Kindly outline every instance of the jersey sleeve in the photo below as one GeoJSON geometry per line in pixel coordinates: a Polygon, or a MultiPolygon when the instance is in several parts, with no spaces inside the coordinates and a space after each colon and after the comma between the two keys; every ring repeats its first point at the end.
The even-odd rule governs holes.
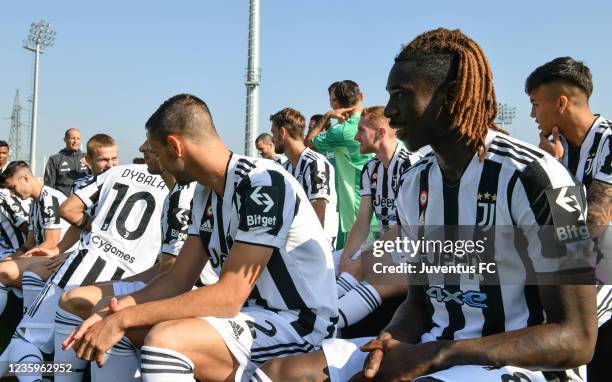
{"type": "Polygon", "coordinates": [[[586,194],[583,186],[575,182],[559,162],[554,161],[559,168],[552,166],[545,170],[534,162],[521,174],[511,196],[511,213],[515,222],[526,238],[528,255],[532,262],[536,273],[547,273],[565,271],[578,268],[584,264],[582,260],[577,261],[581,256],[582,245],[589,241],[590,237],[586,225],[586,194]]]}
{"type": "Polygon", "coordinates": [[[238,201],[238,216],[239,222],[235,241],[256,245],[278,248],[282,247],[286,242],[291,224],[299,210],[296,206],[297,194],[294,183],[288,182],[281,172],[269,169],[251,174],[240,182],[236,189],[236,194],[238,201]]]}
{"type": "Polygon", "coordinates": [[[612,135],[609,135],[603,145],[602,150],[599,161],[596,168],[595,174],[593,179],[599,181],[612,185],[612,135]]]}
{"type": "Polygon", "coordinates": [[[195,189],[193,195],[191,206],[190,223],[188,230],[188,235],[200,236],[200,225],[202,220],[205,213],[208,213],[212,215],[212,207],[209,205],[207,205],[209,200],[208,196],[209,192],[205,187],[199,184],[196,184],[195,189]]]}
{"type": "Polygon", "coordinates": [[[177,190],[167,197],[164,206],[163,216],[164,220],[163,224],[161,252],[177,257],[185,241],[191,225],[191,207],[193,192],[193,186],[186,185],[184,186],[179,186],[177,190]]]}
{"type": "Polygon", "coordinates": [[[317,158],[317,160],[311,162],[308,168],[308,173],[305,177],[306,193],[309,200],[320,199],[330,200],[332,187],[330,182],[334,182],[331,164],[323,158],[317,158]]]}
{"type": "Polygon", "coordinates": [[[344,124],[337,124],[325,131],[320,132],[319,134],[314,137],[312,141],[316,149],[320,152],[327,152],[331,151],[340,146],[344,143],[345,139],[344,134],[344,124]]]}
{"type": "Polygon", "coordinates": [[[91,207],[93,205],[97,204],[100,196],[100,193],[105,182],[110,179],[109,174],[113,173],[112,169],[104,172],[93,177],[91,181],[87,182],[83,187],[75,191],[74,194],[80,198],[87,208],[91,207]]]}
{"type": "Polygon", "coordinates": [[[15,226],[19,226],[25,222],[28,222],[28,215],[24,209],[19,201],[12,195],[8,195],[4,201],[5,206],[4,206],[8,216],[11,220],[15,226]]]}
{"type": "Polygon", "coordinates": [[[370,169],[370,161],[363,166],[361,173],[360,192],[360,196],[368,196],[372,194],[371,190],[370,169]]]}
{"type": "Polygon", "coordinates": [[[60,200],[57,196],[50,194],[46,194],[41,200],[41,206],[42,228],[45,229],[62,229],[61,221],[59,213],[60,200]]]}

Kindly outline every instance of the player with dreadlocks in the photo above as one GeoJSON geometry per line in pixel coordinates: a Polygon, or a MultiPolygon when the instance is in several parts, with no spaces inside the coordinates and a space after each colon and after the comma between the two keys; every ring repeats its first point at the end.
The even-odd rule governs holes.
{"type": "MultiPolygon", "coordinates": [[[[255,373],[260,380],[354,381],[359,380],[445,381],[547,381],[553,375],[563,381],[575,377],[564,371],[543,372],[537,370],[565,370],[588,362],[592,356],[596,334],[595,289],[593,285],[543,285],[544,277],[577,270],[560,265],[573,258],[578,243],[585,243],[584,202],[580,187],[558,161],[538,148],[500,133],[495,125],[496,102],[491,71],[480,45],[457,30],[436,29],[421,35],[403,48],[388,76],[387,88],[390,97],[384,113],[411,152],[430,144],[432,152],[403,173],[396,203],[402,236],[415,240],[413,232],[430,236],[434,226],[445,226],[444,237],[457,240],[462,232],[457,226],[467,226],[473,238],[486,232],[488,237],[482,259],[496,263],[497,271],[475,273],[422,273],[420,278],[411,278],[407,297],[389,324],[376,339],[325,340],[320,351],[300,356],[269,361],[255,373]],[[572,208],[561,208],[557,203],[567,197],[577,203],[572,208]],[[558,223],[566,222],[578,237],[570,237],[558,223]]],[[[426,264],[446,265],[461,261],[457,252],[420,250],[404,258],[419,269],[426,264]]]]}

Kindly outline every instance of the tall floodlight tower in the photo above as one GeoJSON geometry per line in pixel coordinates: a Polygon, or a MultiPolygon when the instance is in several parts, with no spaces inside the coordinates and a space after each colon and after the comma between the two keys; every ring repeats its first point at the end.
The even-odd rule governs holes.
{"type": "Polygon", "coordinates": [[[512,121],[516,115],[516,107],[513,107],[505,103],[498,103],[498,111],[497,116],[495,121],[497,125],[498,125],[503,129],[507,129],[507,125],[511,125],[512,121]]]}
{"type": "Polygon", "coordinates": [[[259,56],[259,0],[250,0],[249,30],[248,51],[248,64],[245,84],[246,86],[246,114],[245,137],[245,155],[249,156],[253,156],[255,152],[255,148],[254,139],[258,129],[259,91],[260,79],[259,56]]]}
{"type": "Polygon", "coordinates": [[[11,125],[9,135],[10,156],[9,161],[20,160],[22,155],[21,148],[21,125],[22,127],[21,118],[21,109],[19,98],[19,90],[16,90],[13,107],[11,115],[11,125]]]}
{"type": "Polygon", "coordinates": [[[33,84],[32,109],[30,143],[30,166],[35,175],[36,167],[35,159],[36,151],[36,138],[37,116],[38,88],[39,60],[39,56],[48,47],[53,46],[55,38],[55,33],[51,28],[50,24],[42,20],[40,22],[31,24],[28,37],[24,44],[24,48],[35,53],[34,77],[33,84]]]}

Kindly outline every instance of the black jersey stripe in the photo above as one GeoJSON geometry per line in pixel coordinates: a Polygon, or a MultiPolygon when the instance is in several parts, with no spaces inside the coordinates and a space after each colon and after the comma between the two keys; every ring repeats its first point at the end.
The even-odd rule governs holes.
{"type": "Polygon", "coordinates": [[[267,268],[272,279],[286,307],[291,310],[299,310],[308,308],[301,296],[281,255],[279,249],[275,248],[267,265],[267,268]]]}
{"type": "Polygon", "coordinates": [[[488,150],[489,152],[494,153],[500,156],[507,157],[508,157],[516,161],[525,165],[529,165],[532,161],[526,159],[515,154],[514,152],[510,151],[505,151],[499,150],[491,146],[488,150]]]}
{"type": "Polygon", "coordinates": [[[95,282],[107,263],[102,257],[98,257],[89,271],[86,275],[81,284],[83,286],[91,285],[95,282]]]}
{"type": "MultiPolygon", "coordinates": [[[[283,220],[283,214],[285,199],[286,188],[285,184],[285,180],[283,175],[277,171],[273,170],[266,170],[270,177],[272,187],[275,187],[278,193],[278,198],[275,202],[277,205],[276,210],[277,208],[276,222],[275,226],[270,229],[267,233],[274,236],[279,233],[284,224],[291,224],[290,222],[286,223],[283,220]]],[[[295,196],[296,200],[300,198],[296,194],[295,196]]]]}
{"type": "MultiPolygon", "coordinates": [[[[371,200],[379,199],[381,203],[383,199],[389,198],[389,182],[388,169],[384,167],[380,161],[378,167],[382,168],[383,172],[382,183],[382,195],[376,195],[376,197],[371,200]]],[[[384,218],[382,222],[383,230],[386,230],[389,224],[387,218],[389,212],[385,202],[381,209],[381,213],[384,218]]]]}
{"type": "Polygon", "coordinates": [[[594,136],[593,142],[589,150],[587,156],[587,160],[592,161],[589,163],[585,163],[584,167],[581,172],[583,172],[581,181],[586,186],[587,190],[592,182],[596,167],[596,163],[594,163],[596,154],[599,150],[600,143],[603,136],[603,134],[597,131],[594,136]]]}
{"type": "Polygon", "coordinates": [[[520,173],[517,171],[515,171],[509,180],[506,193],[507,199],[507,203],[508,211],[510,211],[510,216],[514,226],[517,224],[514,214],[512,213],[513,209],[512,202],[512,198],[514,193],[514,189],[519,178],[520,173]]]}
{"type": "Polygon", "coordinates": [[[165,212],[166,216],[165,215],[167,231],[165,232],[165,236],[162,243],[169,243],[173,241],[172,232],[171,226],[173,226],[172,222],[176,220],[173,215],[175,211],[179,206],[180,199],[181,195],[181,188],[172,193],[169,197],[167,210],[163,212],[165,212]]]}
{"type": "MultiPolygon", "coordinates": [[[[11,237],[1,224],[0,225],[0,235],[2,238],[3,243],[7,243],[5,244],[9,247],[14,247],[14,243],[12,242],[11,237]]],[[[24,244],[21,244],[17,247],[19,247],[24,244]]]]}
{"type": "Polygon", "coordinates": [[[111,278],[112,281],[115,281],[120,280],[125,272],[125,271],[123,268],[119,267],[117,267],[111,278]]]}
{"type": "Polygon", "coordinates": [[[492,141],[489,147],[493,147],[502,151],[506,151],[511,152],[520,157],[528,161],[537,160],[537,158],[528,152],[508,143],[501,141],[492,141]]]}
{"type": "Polygon", "coordinates": [[[508,138],[503,135],[497,135],[494,140],[501,140],[513,145],[514,146],[522,149],[529,152],[537,157],[541,159],[544,158],[544,154],[525,145],[517,142],[508,138]]]}
{"type": "Polygon", "coordinates": [[[297,320],[291,323],[292,326],[300,336],[304,337],[312,333],[314,329],[317,317],[316,314],[309,309],[300,309],[297,320]]]}
{"type": "MultiPolygon", "coordinates": [[[[458,239],[459,207],[459,200],[460,182],[455,185],[451,186],[444,183],[443,188],[443,197],[444,203],[443,210],[445,230],[445,240],[449,240],[454,241],[458,239]]],[[[465,327],[465,317],[460,305],[453,300],[445,302],[445,307],[448,314],[448,325],[443,330],[441,334],[438,338],[440,340],[453,340],[456,332],[465,327]]],[[[444,275],[444,288],[450,295],[460,291],[460,274],[448,273],[444,275]]],[[[440,253],[440,258],[446,258],[446,254],[440,253]]],[[[454,254],[449,254],[449,256],[454,256],[454,254]]]]}
{"type": "MultiPolygon", "coordinates": [[[[484,322],[482,328],[482,336],[487,336],[505,331],[505,312],[503,304],[503,297],[498,274],[494,273],[485,272],[481,275],[485,278],[481,282],[480,290],[487,296],[486,301],[487,307],[483,309],[484,322]]],[[[498,186],[501,168],[501,163],[485,159],[481,175],[478,191],[479,195],[497,195],[498,191],[498,186]]],[[[490,238],[484,242],[486,249],[483,253],[485,262],[493,262],[495,251],[495,236],[491,231],[495,230],[496,220],[495,212],[491,217],[492,221],[487,222],[493,229],[486,234],[483,231],[477,230],[478,240],[486,236],[490,238]]],[[[484,221],[484,208],[497,210],[497,199],[477,209],[477,215],[483,212],[483,216],[477,216],[477,222],[484,221]]]]}
{"type": "MultiPolygon", "coordinates": [[[[554,226],[551,210],[546,195],[546,191],[553,188],[552,184],[548,175],[540,163],[535,160],[521,172],[519,179],[523,185],[526,194],[530,204],[530,208],[539,226],[554,226]]],[[[544,237],[546,230],[540,230],[538,236],[542,250],[542,256],[550,258],[562,257],[566,255],[566,246],[558,244],[557,240],[548,240],[544,237]]]]}
{"type": "MultiPolygon", "coordinates": [[[[608,136],[607,142],[608,150],[608,154],[604,161],[603,165],[600,171],[605,174],[608,175],[612,175],[612,136],[608,136]]],[[[605,142],[604,145],[605,147],[605,142]]]]}
{"type": "Polygon", "coordinates": [[[84,249],[79,251],[79,253],[75,256],[58,283],[58,286],[63,289],[64,289],[70,279],[85,257],[89,250],[84,249]]]}

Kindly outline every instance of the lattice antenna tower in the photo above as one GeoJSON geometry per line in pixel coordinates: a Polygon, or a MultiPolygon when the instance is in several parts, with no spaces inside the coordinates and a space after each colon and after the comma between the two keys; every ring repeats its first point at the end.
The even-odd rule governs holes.
{"type": "Polygon", "coordinates": [[[22,108],[20,104],[19,95],[19,91],[17,88],[14,100],[13,107],[11,115],[11,125],[9,134],[10,158],[11,161],[22,159],[22,149],[21,144],[22,140],[21,133],[21,128],[23,125],[21,121],[21,112],[22,108]]]}

